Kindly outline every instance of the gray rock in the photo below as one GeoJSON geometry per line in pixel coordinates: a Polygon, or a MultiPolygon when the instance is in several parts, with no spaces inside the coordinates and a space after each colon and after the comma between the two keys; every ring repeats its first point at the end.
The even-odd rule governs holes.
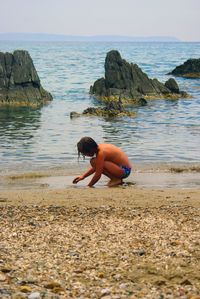
{"type": "Polygon", "coordinates": [[[17,50],[12,53],[4,53],[0,52],[0,104],[9,104],[26,105],[30,105],[37,106],[43,104],[52,100],[52,95],[45,90],[41,85],[40,80],[32,60],[28,52],[23,50],[17,50]]]}
{"type": "Polygon", "coordinates": [[[178,66],[171,72],[168,74],[171,75],[178,76],[188,78],[200,78],[200,59],[188,59],[188,60],[183,63],[183,64],[178,66]]]}
{"type": "MultiPolygon", "coordinates": [[[[156,79],[149,79],[147,75],[135,64],[129,63],[125,60],[121,58],[119,51],[111,50],[113,51],[108,52],[105,61],[105,78],[101,78],[94,82],[94,85],[90,87],[90,93],[100,97],[111,98],[113,97],[117,99],[127,100],[132,99],[136,100],[136,103],[142,97],[159,97],[172,94],[174,92],[165,85],[156,79]]],[[[176,84],[177,90],[179,90],[177,83],[176,84]]]]}
{"type": "Polygon", "coordinates": [[[165,82],[165,86],[170,90],[171,90],[171,92],[179,94],[180,92],[179,87],[176,81],[172,78],[169,79],[169,80],[165,82]]]}

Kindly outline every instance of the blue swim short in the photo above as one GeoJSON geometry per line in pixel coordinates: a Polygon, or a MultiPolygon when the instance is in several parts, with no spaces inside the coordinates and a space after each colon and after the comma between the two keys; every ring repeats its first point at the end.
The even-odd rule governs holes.
{"type": "Polygon", "coordinates": [[[124,172],[124,176],[122,177],[123,179],[128,177],[129,176],[131,172],[131,168],[126,166],[121,166],[121,168],[122,168],[124,172]]]}

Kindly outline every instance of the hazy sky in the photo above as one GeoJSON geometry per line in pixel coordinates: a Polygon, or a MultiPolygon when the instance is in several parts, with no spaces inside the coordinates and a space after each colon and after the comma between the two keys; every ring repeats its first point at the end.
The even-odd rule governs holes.
{"type": "Polygon", "coordinates": [[[75,35],[116,35],[139,36],[173,36],[185,41],[200,41],[200,0],[0,0],[0,32],[21,32],[42,33],[75,35]]]}

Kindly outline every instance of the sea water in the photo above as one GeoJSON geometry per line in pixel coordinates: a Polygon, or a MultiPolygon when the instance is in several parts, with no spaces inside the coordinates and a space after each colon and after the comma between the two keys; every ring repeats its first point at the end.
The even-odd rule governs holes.
{"type": "Polygon", "coordinates": [[[95,80],[104,76],[104,65],[106,53],[113,49],[118,50],[123,58],[130,62],[135,63],[151,78],[156,78],[164,83],[171,76],[165,75],[178,65],[190,58],[200,58],[200,43],[140,43],[66,42],[4,42],[0,41],[0,52],[12,52],[17,49],[24,49],[29,51],[40,78],[42,86],[53,95],[53,102],[41,108],[0,107],[0,172],[16,170],[22,171],[53,168],[73,168],[77,163],[77,153],[76,144],[82,136],[91,136],[99,143],[113,143],[122,148],[127,154],[132,162],[139,163],[200,163],[200,79],[175,78],[179,85],[181,90],[188,92],[192,97],[188,99],[170,100],[150,100],[146,106],[137,106],[129,108],[136,112],[136,117],[132,118],[127,117],[117,118],[82,117],[70,119],[70,111],[81,112],[88,107],[102,105],[94,97],[89,95],[89,89],[95,80]]]}

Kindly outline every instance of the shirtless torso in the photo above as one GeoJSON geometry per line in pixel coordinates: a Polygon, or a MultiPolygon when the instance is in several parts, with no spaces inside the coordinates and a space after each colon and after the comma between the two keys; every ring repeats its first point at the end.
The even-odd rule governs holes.
{"type": "Polygon", "coordinates": [[[100,144],[98,145],[97,160],[100,156],[101,160],[103,158],[104,161],[109,161],[119,166],[126,166],[131,168],[131,164],[126,154],[118,147],[112,144],[100,144]]]}

